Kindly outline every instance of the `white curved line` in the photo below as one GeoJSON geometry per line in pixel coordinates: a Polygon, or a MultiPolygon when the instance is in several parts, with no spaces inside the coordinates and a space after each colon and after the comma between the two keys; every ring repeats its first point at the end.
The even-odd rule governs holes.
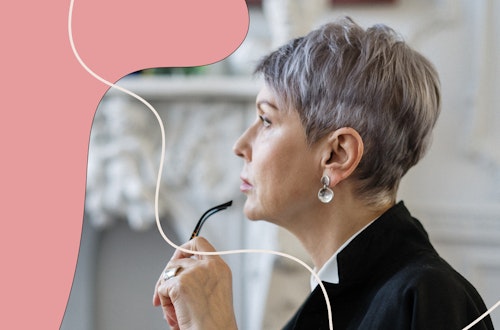
{"type": "Polygon", "coordinates": [[[167,237],[162,228],[159,218],[159,193],[165,154],[165,131],[161,118],[158,113],[150,103],[138,95],[120,86],[114,84],[101,77],[90,69],[84,62],[77,51],[74,43],[72,29],[72,18],[73,14],[74,0],[71,0],[70,5],[68,21],[68,31],[71,47],[74,54],[81,66],[91,75],[96,79],[112,88],[116,89],[135,98],[141,102],[155,115],[161,130],[161,152],[155,192],[155,217],[158,230],[166,242],[174,248],[189,254],[204,255],[224,255],[250,253],[262,253],[275,255],[287,258],[298,263],[308,270],[317,281],[323,292],[328,310],[329,328],[333,330],[332,312],[328,294],[321,280],[314,270],[301,260],[291,255],[277,251],[258,249],[252,249],[234,250],[210,252],[194,251],[183,248],[175,244],[167,237]]]}

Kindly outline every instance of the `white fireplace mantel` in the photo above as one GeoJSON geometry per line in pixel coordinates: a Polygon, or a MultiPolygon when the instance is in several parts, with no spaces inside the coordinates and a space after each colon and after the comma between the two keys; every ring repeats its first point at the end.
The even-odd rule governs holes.
{"type": "MultiPolygon", "coordinates": [[[[196,99],[211,98],[250,102],[254,101],[260,85],[260,79],[243,76],[179,76],[164,76],[130,75],[118,81],[116,84],[120,86],[136,93],[147,100],[155,101],[160,100],[189,99],[196,99]]],[[[123,93],[115,89],[110,89],[107,95],[112,96],[123,93]]]]}

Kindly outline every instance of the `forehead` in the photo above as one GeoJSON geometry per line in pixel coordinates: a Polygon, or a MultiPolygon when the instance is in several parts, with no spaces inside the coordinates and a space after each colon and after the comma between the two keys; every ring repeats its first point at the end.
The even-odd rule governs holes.
{"type": "Polygon", "coordinates": [[[257,96],[256,100],[257,106],[260,103],[266,103],[273,106],[277,110],[279,110],[284,113],[294,112],[288,110],[293,109],[295,108],[286,102],[284,96],[279,93],[272,87],[270,87],[266,82],[262,87],[257,96]]]}
{"type": "Polygon", "coordinates": [[[264,102],[266,102],[277,107],[277,98],[276,94],[273,89],[271,89],[266,83],[260,90],[257,95],[256,100],[257,104],[264,102]]]}

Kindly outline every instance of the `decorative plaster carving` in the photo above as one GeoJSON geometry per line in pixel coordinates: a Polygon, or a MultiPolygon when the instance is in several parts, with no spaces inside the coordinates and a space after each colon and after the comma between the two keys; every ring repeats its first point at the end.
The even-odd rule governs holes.
{"type": "MultiPolygon", "coordinates": [[[[151,80],[146,80],[142,86],[138,79],[128,79],[121,82],[148,96],[162,119],[165,129],[166,141],[165,160],[160,191],[159,210],[160,216],[196,221],[203,211],[204,205],[217,204],[238,195],[240,162],[232,152],[232,145],[247,125],[248,110],[253,112],[256,84],[250,81],[246,82],[226,80],[179,80],[153,79],[157,84],[151,84],[151,80]],[[238,92],[232,93],[234,85],[239,86],[238,92]]],[[[112,92],[103,99],[96,112],[90,139],[86,199],[86,213],[91,222],[100,227],[106,226],[119,219],[127,220],[133,229],[148,229],[155,223],[154,210],[154,197],[161,151],[161,138],[159,125],[154,115],[142,104],[127,96],[112,92]]],[[[188,223],[177,228],[184,237],[192,229],[188,223]]]]}

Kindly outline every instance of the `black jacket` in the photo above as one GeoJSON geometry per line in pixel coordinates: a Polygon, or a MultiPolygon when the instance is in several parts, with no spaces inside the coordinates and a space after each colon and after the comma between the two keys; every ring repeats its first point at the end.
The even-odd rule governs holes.
{"type": "MultiPolygon", "coordinates": [[[[486,311],[485,304],[473,286],[438,255],[429,240],[426,232],[420,222],[412,217],[401,201],[389,210],[352,240],[337,256],[339,279],[339,285],[324,282],[332,308],[334,330],[355,329],[413,329],[430,330],[434,329],[461,330],[486,311]]],[[[324,295],[318,285],[283,329],[328,329],[327,310],[324,295]]],[[[489,316],[476,325],[473,329],[494,329],[489,316]]]]}

